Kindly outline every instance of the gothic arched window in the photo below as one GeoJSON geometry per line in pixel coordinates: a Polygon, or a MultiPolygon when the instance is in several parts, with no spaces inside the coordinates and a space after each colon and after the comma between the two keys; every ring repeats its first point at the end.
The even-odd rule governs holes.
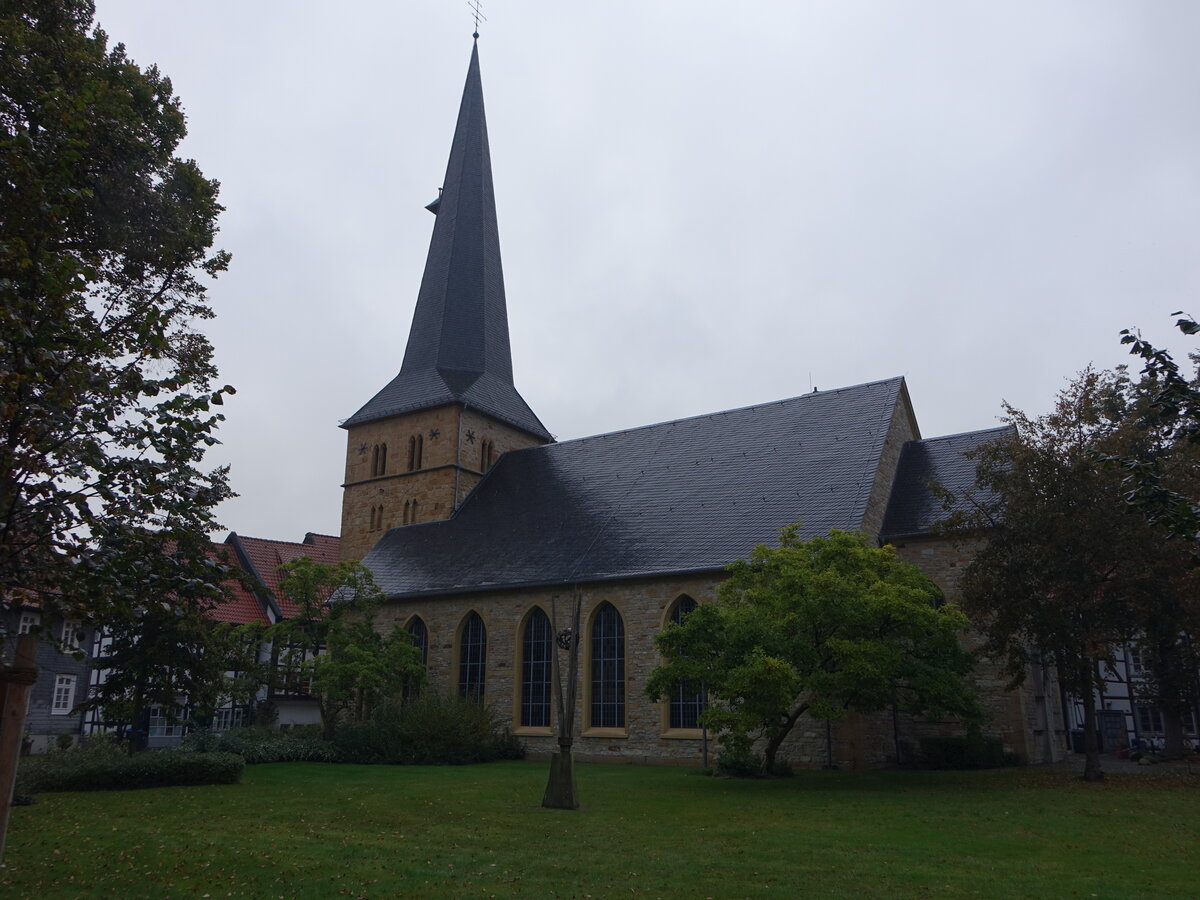
{"type": "Polygon", "coordinates": [[[421,654],[421,662],[423,666],[428,666],[428,651],[429,647],[428,630],[426,625],[420,616],[413,616],[406,628],[411,637],[413,645],[419,649],[421,654]]]}
{"type": "Polygon", "coordinates": [[[550,706],[551,672],[553,645],[549,618],[541,608],[535,607],[526,619],[522,642],[520,725],[530,727],[548,727],[550,723],[550,706]]]}
{"type": "MultiPolygon", "coordinates": [[[[700,729],[699,717],[705,706],[705,697],[700,685],[684,679],[677,684],[669,699],[669,727],[673,729],[700,729]]],[[[676,601],[671,611],[670,620],[676,624],[682,624],[686,616],[697,607],[696,601],[688,595],[682,595],[676,601]]]]}
{"type": "MultiPolygon", "coordinates": [[[[420,650],[422,666],[427,667],[428,663],[428,648],[429,640],[427,627],[420,616],[413,616],[406,627],[408,633],[414,646],[420,650]]],[[[410,699],[418,694],[419,689],[416,684],[406,681],[403,686],[403,699],[410,699]]]]}
{"type": "Polygon", "coordinates": [[[591,706],[590,725],[596,728],[622,728],[625,724],[625,655],[623,622],[619,613],[612,605],[606,602],[599,609],[593,619],[591,641],[591,706]]]}
{"type": "Polygon", "coordinates": [[[459,678],[458,683],[459,695],[483,703],[484,691],[486,664],[486,631],[483,621],[477,613],[472,611],[464,623],[461,631],[459,645],[459,678]]]}

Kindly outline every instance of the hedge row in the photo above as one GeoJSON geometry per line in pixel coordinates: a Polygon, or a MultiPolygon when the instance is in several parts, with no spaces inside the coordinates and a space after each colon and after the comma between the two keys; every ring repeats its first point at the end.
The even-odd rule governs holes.
{"type": "Polygon", "coordinates": [[[440,696],[431,692],[382,711],[370,722],[344,726],[335,731],[334,741],[343,762],[372,764],[435,765],[456,765],[522,758],[525,750],[519,740],[502,728],[494,710],[468,699],[440,696]]]}
{"type": "Polygon", "coordinates": [[[173,750],[149,751],[130,756],[81,749],[27,758],[20,765],[17,793],[28,795],[44,792],[129,789],[189,785],[231,784],[239,782],[245,765],[243,757],[228,753],[190,753],[173,750]]]}
{"type": "Polygon", "coordinates": [[[283,762],[337,762],[341,760],[337,749],[327,742],[315,737],[298,736],[285,732],[259,728],[249,728],[220,733],[200,731],[188,735],[183,741],[183,749],[190,751],[231,753],[241,756],[247,764],[283,762]]]}

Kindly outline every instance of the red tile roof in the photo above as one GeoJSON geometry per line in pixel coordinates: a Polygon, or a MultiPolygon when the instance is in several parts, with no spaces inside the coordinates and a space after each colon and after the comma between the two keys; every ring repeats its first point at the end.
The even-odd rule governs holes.
{"type": "Polygon", "coordinates": [[[231,534],[229,541],[237,540],[250,563],[251,574],[257,578],[276,601],[284,618],[290,618],[296,614],[298,608],[290,599],[283,596],[280,587],[279,565],[307,556],[320,563],[336,564],[339,560],[339,538],[333,536],[308,533],[302,543],[272,540],[231,534]]]}
{"type": "MultiPolygon", "coordinates": [[[[238,578],[232,577],[222,583],[230,600],[223,603],[213,604],[208,611],[209,617],[215,621],[237,624],[270,624],[257,596],[245,587],[238,578]]],[[[213,558],[241,572],[245,570],[240,565],[236,555],[229,547],[221,544],[213,544],[213,558]]]]}

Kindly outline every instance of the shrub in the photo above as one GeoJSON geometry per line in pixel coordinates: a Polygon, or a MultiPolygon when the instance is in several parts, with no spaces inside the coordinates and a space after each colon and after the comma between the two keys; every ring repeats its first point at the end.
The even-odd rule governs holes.
{"type": "Polygon", "coordinates": [[[130,757],[113,751],[109,746],[86,748],[28,758],[22,762],[18,775],[18,792],[22,794],[63,791],[116,790],[187,785],[231,784],[239,782],[245,763],[239,756],[226,753],[186,753],[175,750],[146,751],[130,757]]]}
{"type": "Polygon", "coordinates": [[[502,728],[494,711],[470,700],[454,697],[446,698],[431,692],[380,711],[373,721],[343,726],[336,731],[334,742],[346,762],[426,765],[479,763],[502,759],[518,759],[524,756],[524,748],[518,739],[502,728]]]}
{"type": "Polygon", "coordinates": [[[966,737],[929,737],[921,739],[921,767],[932,769],[974,769],[995,768],[1006,764],[1001,738],[969,733],[966,737]]]}
{"type": "Polygon", "coordinates": [[[726,749],[719,752],[716,758],[716,771],[719,776],[746,778],[757,777],[760,773],[762,762],[762,758],[750,752],[726,749]]]}
{"type": "Polygon", "coordinates": [[[336,762],[340,760],[336,748],[321,739],[260,727],[239,729],[218,733],[199,729],[184,738],[181,749],[191,752],[213,752],[232,753],[241,756],[247,764],[302,761],[315,762],[336,762]]]}

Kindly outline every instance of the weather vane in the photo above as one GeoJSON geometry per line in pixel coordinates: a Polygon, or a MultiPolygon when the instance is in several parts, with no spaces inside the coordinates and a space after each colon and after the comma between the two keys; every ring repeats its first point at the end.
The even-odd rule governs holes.
{"type": "Polygon", "coordinates": [[[467,5],[472,11],[474,21],[475,29],[473,34],[473,38],[478,39],[479,35],[479,26],[481,21],[487,21],[487,17],[483,15],[481,10],[482,0],[468,0],[467,5]]]}

